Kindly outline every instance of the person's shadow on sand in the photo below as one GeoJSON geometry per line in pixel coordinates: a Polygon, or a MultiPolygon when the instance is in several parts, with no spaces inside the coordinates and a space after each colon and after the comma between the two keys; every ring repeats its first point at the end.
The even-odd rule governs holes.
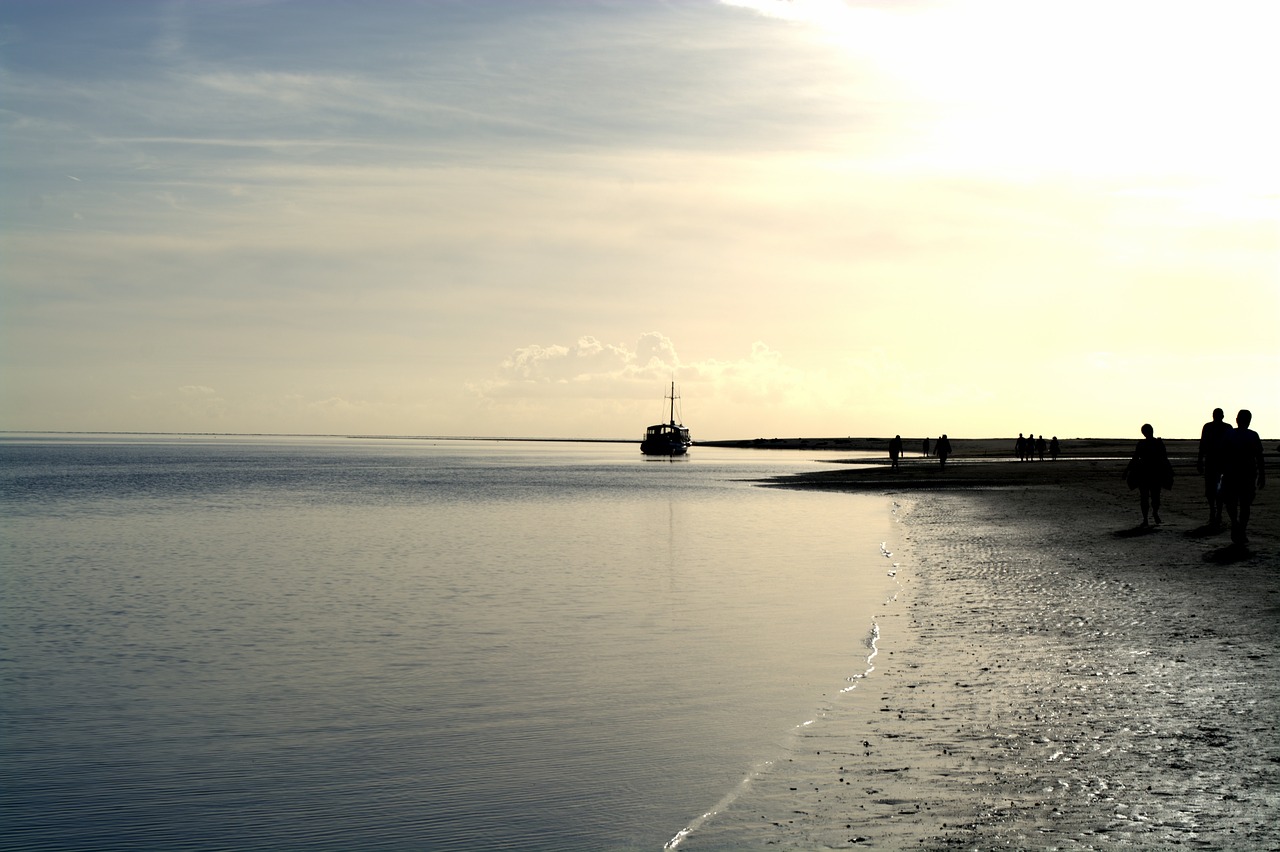
{"type": "Polygon", "coordinates": [[[1222,528],[1217,525],[1211,525],[1207,524],[1187,531],[1184,536],[1193,539],[1202,539],[1214,536],[1222,532],[1222,528]]]}
{"type": "Polygon", "coordinates": [[[1143,523],[1132,528],[1115,531],[1113,534],[1116,538],[1127,538],[1138,537],[1152,534],[1156,531],[1156,527],[1143,523]]]}
{"type": "Polygon", "coordinates": [[[1216,548],[1205,553],[1203,557],[1204,562],[1219,565],[1228,565],[1250,559],[1253,555],[1248,546],[1233,543],[1222,547],[1216,548]]]}

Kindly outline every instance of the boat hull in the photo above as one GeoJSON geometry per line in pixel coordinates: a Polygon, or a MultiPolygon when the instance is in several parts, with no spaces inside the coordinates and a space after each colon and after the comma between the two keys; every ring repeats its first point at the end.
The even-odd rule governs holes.
{"type": "Polygon", "coordinates": [[[678,426],[672,426],[667,423],[649,427],[645,439],[641,442],[640,449],[644,455],[660,455],[665,456],[684,455],[687,451],[692,442],[689,437],[688,430],[678,426]]]}

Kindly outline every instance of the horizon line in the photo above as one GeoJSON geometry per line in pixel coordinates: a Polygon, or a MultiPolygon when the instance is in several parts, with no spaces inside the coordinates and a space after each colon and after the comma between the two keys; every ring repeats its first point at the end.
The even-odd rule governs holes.
{"type": "MultiPolygon", "coordinates": [[[[461,435],[419,435],[397,434],[265,432],[169,431],[131,430],[34,430],[0,429],[0,435],[104,435],[129,436],[228,437],[302,437],[389,440],[501,441],[524,442],[609,443],[640,443],[640,439],[614,438],[503,436],[461,435]]],[[[694,441],[694,446],[736,443],[826,441],[888,441],[892,436],[855,436],[736,438],[694,441]]],[[[1070,438],[1058,438],[1062,441],[1124,441],[1132,439],[1121,437],[1078,436],[1070,438]]],[[[950,440],[971,441],[990,441],[1013,440],[1012,436],[956,437],[948,435],[950,440]]],[[[937,436],[909,436],[903,440],[919,441],[926,437],[933,441],[937,436]]],[[[1197,441],[1195,437],[1171,437],[1164,440],[1179,441],[1197,441]]]]}

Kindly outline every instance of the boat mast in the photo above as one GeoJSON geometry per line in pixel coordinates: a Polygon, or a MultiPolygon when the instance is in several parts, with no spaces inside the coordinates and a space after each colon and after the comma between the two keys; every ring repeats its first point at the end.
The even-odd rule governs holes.
{"type": "Polygon", "coordinates": [[[674,402],[675,400],[674,381],[672,381],[671,392],[670,425],[674,427],[677,425],[674,415],[674,402]]]}

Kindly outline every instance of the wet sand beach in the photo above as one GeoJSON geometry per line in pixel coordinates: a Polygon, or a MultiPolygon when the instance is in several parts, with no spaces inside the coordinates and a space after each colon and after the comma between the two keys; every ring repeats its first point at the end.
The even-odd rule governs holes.
{"type": "Polygon", "coordinates": [[[843,470],[791,479],[789,487],[871,490],[890,494],[898,506],[901,535],[891,557],[902,591],[884,606],[874,670],[802,735],[790,758],[759,777],[734,808],[733,829],[716,839],[727,848],[1026,849],[1280,849],[1280,507],[1273,498],[1280,481],[1258,495],[1247,549],[1231,546],[1228,532],[1202,527],[1207,511],[1192,460],[1182,456],[1173,492],[1166,492],[1162,525],[1141,530],[1137,496],[1120,479],[1124,458],[1019,463],[957,459],[941,471],[936,461],[909,459],[902,469],[843,470]]]}

